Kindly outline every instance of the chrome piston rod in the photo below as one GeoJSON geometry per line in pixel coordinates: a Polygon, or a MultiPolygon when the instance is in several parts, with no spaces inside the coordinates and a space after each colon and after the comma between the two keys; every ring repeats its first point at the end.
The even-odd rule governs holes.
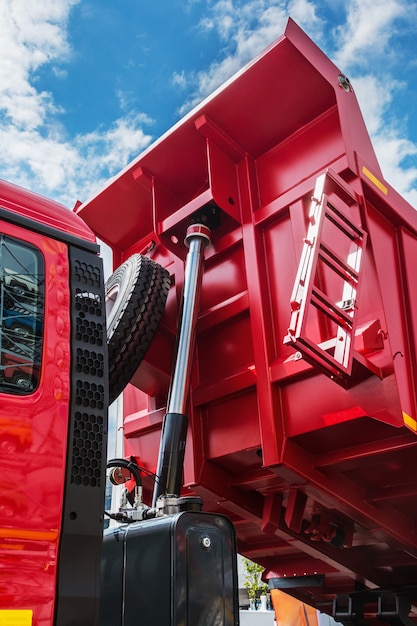
{"type": "Polygon", "coordinates": [[[193,224],[188,228],[185,242],[189,249],[186,258],[182,303],[181,319],[179,329],[177,355],[168,398],[167,412],[164,419],[158,459],[157,476],[153,496],[153,507],[160,495],[179,495],[181,487],[188,419],[185,413],[188,396],[194,351],[196,325],[197,321],[204,260],[204,250],[210,243],[210,229],[202,224],[193,224]]]}

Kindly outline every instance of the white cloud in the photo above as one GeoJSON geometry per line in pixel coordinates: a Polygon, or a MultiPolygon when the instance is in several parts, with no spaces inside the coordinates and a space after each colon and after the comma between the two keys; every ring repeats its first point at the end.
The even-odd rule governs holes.
{"type": "Polygon", "coordinates": [[[67,36],[67,25],[70,11],[80,0],[0,0],[0,143],[2,147],[0,158],[1,176],[72,206],[77,198],[84,199],[95,191],[111,176],[127,163],[131,156],[144,148],[152,138],[144,132],[143,126],[153,123],[149,117],[141,113],[131,114],[128,109],[128,98],[119,94],[119,101],[126,111],[125,116],[115,120],[109,128],[101,129],[69,139],[57,115],[65,112],[55,105],[52,93],[38,90],[36,84],[36,72],[47,63],[56,76],[65,77],[66,69],[61,65],[71,58],[71,49],[67,36]]]}
{"type": "Polygon", "coordinates": [[[403,167],[404,160],[417,155],[417,146],[410,141],[400,137],[395,131],[377,135],[374,138],[374,145],[379,157],[381,168],[383,170],[384,176],[395,189],[417,207],[417,189],[413,188],[416,184],[417,180],[417,167],[403,167]]]}
{"type": "Polygon", "coordinates": [[[291,0],[288,5],[288,15],[302,27],[306,29],[306,31],[310,31],[310,29],[314,29],[317,37],[321,37],[321,31],[324,25],[317,15],[317,7],[316,3],[305,0],[291,0]]]}
{"type": "Polygon", "coordinates": [[[60,136],[54,137],[52,133],[48,137],[41,136],[39,132],[33,129],[24,131],[15,127],[0,128],[0,143],[3,147],[0,157],[0,163],[3,178],[14,180],[48,196],[53,196],[71,208],[77,199],[85,200],[95,192],[128,161],[132,154],[138,153],[149,144],[151,137],[144,132],[141,127],[142,119],[132,117],[117,119],[109,129],[76,136],[71,142],[67,142],[60,136]]]}
{"type": "Polygon", "coordinates": [[[287,20],[290,15],[302,26],[320,28],[321,22],[317,16],[314,3],[307,0],[292,0],[288,2],[272,0],[268,2],[261,0],[251,0],[243,2],[236,0],[218,0],[212,7],[210,13],[201,20],[200,27],[204,30],[211,30],[216,32],[224,44],[223,56],[221,60],[213,62],[208,69],[188,77],[188,82],[195,85],[195,89],[191,96],[181,109],[182,113],[194,106],[226,81],[250,61],[283,32],[287,20]]]}
{"type": "Polygon", "coordinates": [[[415,206],[417,197],[417,165],[417,145],[408,139],[406,120],[395,116],[395,104],[402,96],[404,86],[396,77],[396,69],[403,61],[393,43],[394,36],[406,30],[409,23],[414,23],[417,16],[417,5],[406,0],[354,0],[347,4],[347,22],[336,30],[336,38],[340,46],[334,57],[335,62],[346,72],[354,71],[357,77],[349,75],[351,80],[384,177],[396,190],[415,206]]]}
{"type": "Polygon", "coordinates": [[[384,117],[393,99],[393,93],[397,86],[395,82],[382,81],[375,75],[367,74],[357,77],[350,77],[350,79],[360,106],[368,131],[370,135],[375,135],[383,131],[384,117]]]}
{"type": "Polygon", "coordinates": [[[55,112],[50,94],[38,92],[31,82],[32,74],[43,65],[68,57],[70,50],[64,28],[71,8],[79,0],[41,0],[0,0],[0,110],[6,119],[22,129],[35,128],[45,121],[47,114],[55,112]]]}
{"type": "Polygon", "coordinates": [[[336,34],[339,44],[339,48],[334,61],[342,67],[347,67],[351,65],[366,65],[372,63],[376,56],[386,58],[390,54],[389,43],[394,33],[399,20],[410,17],[410,3],[406,0],[354,0],[347,4],[347,22],[338,28],[336,34]]]}
{"type": "Polygon", "coordinates": [[[145,134],[143,130],[140,126],[143,122],[143,116],[140,115],[136,116],[130,116],[125,118],[121,118],[115,121],[112,127],[104,131],[99,130],[85,135],[81,135],[75,138],[75,144],[79,149],[80,152],[88,155],[88,161],[94,159],[96,169],[106,169],[114,172],[119,168],[121,163],[126,163],[133,152],[141,151],[151,140],[151,136],[145,134]]]}
{"type": "Polygon", "coordinates": [[[404,136],[404,128],[402,128],[402,120],[398,120],[390,114],[390,106],[395,103],[396,99],[401,97],[402,84],[395,80],[381,82],[377,76],[368,75],[352,81],[367,128],[384,177],[395,189],[417,208],[417,166],[410,164],[417,161],[417,145],[404,136]]]}
{"type": "Polygon", "coordinates": [[[181,89],[185,89],[187,86],[187,79],[184,71],[180,72],[174,72],[172,79],[173,86],[177,86],[181,88],[181,89]]]}

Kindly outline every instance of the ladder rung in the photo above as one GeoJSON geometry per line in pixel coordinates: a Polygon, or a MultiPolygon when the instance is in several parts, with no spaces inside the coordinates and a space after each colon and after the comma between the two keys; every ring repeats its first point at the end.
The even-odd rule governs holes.
{"type": "Polygon", "coordinates": [[[348,315],[336,304],[330,301],[324,293],[317,288],[313,288],[311,295],[311,303],[319,309],[339,326],[343,327],[347,326],[351,330],[353,319],[348,315]]]}
{"type": "Polygon", "coordinates": [[[334,203],[331,202],[326,198],[324,207],[325,215],[338,229],[345,233],[348,238],[354,241],[362,241],[363,237],[363,232],[352,223],[347,217],[343,215],[342,211],[337,208],[334,203]]]}
{"type": "Polygon", "coordinates": [[[326,245],[320,242],[320,250],[319,254],[320,258],[344,280],[356,284],[358,280],[358,274],[352,267],[348,265],[332,250],[326,245]]]}
{"type": "Polygon", "coordinates": [[[327,367],[330,371],[329,373],[335,376],[339,375],[346,369],[338,362],[318,344],[315,343],[303,337],[304,338],[298,338],[297,343],[297,349],[299,349],[307,359],[311,361],[315,364],[320,363],[327,367]]]}

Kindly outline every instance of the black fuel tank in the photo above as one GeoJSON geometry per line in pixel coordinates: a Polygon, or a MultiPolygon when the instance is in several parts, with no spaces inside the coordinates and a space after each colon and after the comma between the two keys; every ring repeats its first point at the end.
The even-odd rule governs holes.
{"type": "Polygon", "coordinates": [[[235,536],[232,524],[226,517],[201,512],[187,511],[168,516],[135,523],[106,531],[103,548],[99,626],[238,626],[239,620],[235,536]]]}

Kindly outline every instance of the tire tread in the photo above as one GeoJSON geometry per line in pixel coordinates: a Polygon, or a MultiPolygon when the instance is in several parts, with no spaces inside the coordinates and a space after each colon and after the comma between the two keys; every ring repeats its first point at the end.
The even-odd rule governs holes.
{"type": "Polygon", "coordinates": [[[130,291],[121,310],[114,321],[108,340],[109,364],[109,398],[112,403],[129,382],[141,363],[153,339],[165,309],[165,305],[170,285],[170,279],[168,271],[157,263],[147,257],[139,255],[134,255],[134,268],[135,274],[130,285],[130,291]]]}

